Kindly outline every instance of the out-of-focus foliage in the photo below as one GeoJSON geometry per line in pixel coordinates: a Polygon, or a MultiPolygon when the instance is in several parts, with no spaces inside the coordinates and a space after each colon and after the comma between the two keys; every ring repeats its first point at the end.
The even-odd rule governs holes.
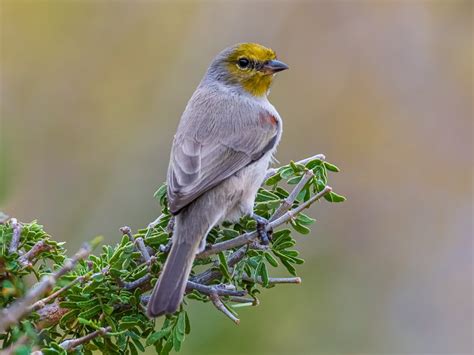
{"type": "MultiPolygon", "coordinates": [[[[3,349],[13,346],[23,337],[28,337],[17,348],[17,354],[29,353],[32,349],[41,349],[44,355],[67,354],[64,341],[80,338],[110,326],[110,331],[103,337],[99,336],[73,349],[78,354],[91,354],[96,350],[109,354],[136,354],[145,351],[145,347],[153,346],[158,354],[167,354],[172,350],[179,351],[186,335],[190,333],[191,325],[186,309],[191,300],[207,303],[210,297],[195,290],[187,294],[185,302],[177,314],[167,316],[160,329],[155,332],[155,321],[146,318],[142,295],[154,285],[168,255],[161,247],[170,242],[170,235],[167,228],[171,217],[167,207],[166,188],[162,185],[155,194],[162,207],[163,216],[157,226],[140,230],[133,236],[127,231],[116,246],[104,245],[101,253],[80,262],[74,270],[60,278],[51,294],[65,287],[64,291],[41,306],[37,311],[17,325],[0,335],[3,349]],[[150,263],[133,243],[140,237],[154,257],[150,263]],[[145,282],[136,283],[150,274],[154,275],[145,282]]],[[[196,260],[191,275],[191,280],[198,280],[204,269],[219,271],[218,275],[207,281],[206,285],[225,285],[235,290],[244,290],[251,298],[246,302],[233,303],[232,297],[221,296],[224,306],[233,313],[239,308],[258,304],[257,297],[262,288],[273,288],[272,275],[283,272],[280,263],[289,274],[296,276],[296,267],[304,262],[294,248],[297,243],[292,230],[304,234],[310,234],[310,227],[316,220],[298,211],[290,220],[291,229],[283,228],[274,232],[270,246],[247,247],[244,255],[235,265],[229,266],[231,257],[241,246],[223,251],[216,255],[196,260]]],[[[18,250],[9,252],[7,247],[12,244],[13,228],[11,223],[0,224],[0,306],[5,310],[11,303],[24,295],[29,275],[34,275],[37,281],[61,268],[66,260],[63,244],[53,241],[36,222],[22,225],[18,250]],[[47,246],[45,250],[32,257],[25,263],[20,262],[22,255],[26,255],[39,242],[47,246]]],[[[295,199],[287,209],[296,208],[325,189],[328,182],[328,171],[340,171],[335,165],[315,158],[304,164],[291,163],[278,169],[266,182],[266,187],[259,188],[254,211],[261,216],[270,219],[282,204],[290,195],[285,188],[299,183],[306,175],[310,176],[295,199]]],[[[206,241],[212,245],[235,238],[244,233],[254,231],[257,223],[249,217],[243,217],[239,223],[231,224],[225,223],[212,229],[206,241]]],[[[324,196],[328,202],[342,202],[346,198],[331,191],[324,196]]],[[[198,318],[193,324],[201,326],[198,318]]]]}

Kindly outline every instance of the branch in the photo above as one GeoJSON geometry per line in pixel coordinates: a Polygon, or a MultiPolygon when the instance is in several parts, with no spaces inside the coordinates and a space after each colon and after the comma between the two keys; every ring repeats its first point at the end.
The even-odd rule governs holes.
{"type": "Polygon", "coordinates": [[[12,254],[17,252],[20,240],[21,230],[22,229],[21,225],[17,220],[16,218],[11,218],[10,221],[10,227],[11,225],[13,231],[12,238],[9,249],[9,254],[12,254]]]}
{"type": "MultiPolygon", "coordinates": [[[[252,241],[258,237],[257,230],[252,232],[248,232],[232,239],[222,242],[215,244],[210,248],[205,250],[196,256],[200,258],[205,258],[211,255],[216,254],[225,250],[236,248],[246,244],[252,241]]],[[[322,191],[315,195],[307,201],[302,203],[297,207],[292,210],[287,212],[280,217],[272,221],[266,226],[266,230],[268,231],[277,227],[291,220],[296,215],[306,208],[307,208],[313,203],[321,198],[333,189],[327,185],[322,191]]]]}
{"type": "Polygon", "coordinates": [[[241,297],[247,295],[247,291],[244,290],[240,291],[233,289],[226,287],[226,285],[206,286],[206,285],[195,283],[197,282],[188,281],[186,287],[187,291],[196,290],[199,292],[207,295],[216,294],[220,296],[234,296],[241,297]]]}
{"type": "Polygon", "coordinates": [[[93,339],[100,336],[103,336],[110,332],[112,329],[109,325],[108,327],[102,328],[99,329],[89,334],[79,338],[75,339],[66,340],[59,344],[60,346],[61,347],[67,351],[73,350],[77,347],[88,342],[93,339]]]}
{"type": "Polygon", "coordinates": [[[28,312],[36,311],[46,306],[50,302],[55,299],[61,294],[66,291],[73,286],[78,283],[82,283],[86,281],[94,278],[100,275],[105,275],[109,272],[109,267],[107,266],[100,271],[91,275],[90,273],[85,275],[79,276],[68,284],[46,297],[36,302],[28,308],[28,312]]]}
{"type": "MultiPolygon", "coordinates": [[[[209,269],[198,275],[192,278],[193,281],[202,284],[208,284],[214,280],[220,278],[222,275],[221,271],[216,269],[209,269]]],[[[236,251],[232,253],[229,257],[227,261],[228,267],[232,267],[242,260],[245,256],[248,249],[248,245],[244,245],[236,251]]]]}
{"type": "Polygon", "coordinates": [[[240,321],[237,317],[235,317],[233,313],[229,311],[229,310],[224,304],[217,293],[210,293],[209,297],[213,304],[217,309],[223,313],[232,320],[235,324],[239,325],[240,321]]]}
{"type": "Polygon", "coordinates": [[[78,261],[83,259],[89,255],[91,251],[91,247],[89,244],[85,244],[74,256],[74,257],[65,262],[61,269],[51,275],[45,276],[29,290],[23,298],[16,301],[7,308],[2,310],[0,314],[0,333],[6,331],[11,326],[18,323],[20,320],[32,311],[29,306],[48,290],[55,285],[58,279],[74,268],[78,261]]]}
{"type": "Polygon", "coordinates": [[[19,258],[18,260],[21,265],[25,267],[30,266],[31,262],[36,256],[45,251],[51,250],[51,246],[46,243],[45,241],[41,240],[34,244],[34,245],[31,249],[19,258]]]}
{"type": "Polygon", "coordinates": [[[314,176],[313,170],[307,170],[304,174],[301,179],[290,194],[282,203],[269,220],[272,221],[280,217],[290,209],[295,201],[297,197],[302,190],[305,186],[308,181],[314,176]]]}
{"type": "Polygon", "coordinates": [[[151,258],[149,253],[144,243],[143,238],[139,237],[140,238],[135,239],[135,245],[142,255],[143,259],[148,263],[149,263],[151,258]]]}
{"type": "MultiPolygon", "coordinates": [[[[302,281],[300,277],[280,278],[274,278],[270,277],[268,280],[268,284],[272,285],[277,284],[301,284],[302,281]]],[[[245,281],[256,283],[263,285],[263,281],[260,277],[254,278],[250,277],[247,275],[243,275],[242,278],[245,281]]]]}

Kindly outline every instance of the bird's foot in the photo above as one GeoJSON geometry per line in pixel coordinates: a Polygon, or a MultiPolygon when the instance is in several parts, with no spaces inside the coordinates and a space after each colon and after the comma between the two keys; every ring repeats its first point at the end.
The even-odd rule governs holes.
{"type": "Polygon", "coordinates": [[[171,249],[173,242],[172,244],[172,239],[169,239],[168,243],[166,244],[162,244],[159,246],[159,250],[163,253],[168,254],[171,249]]]}
{"type": "Polygon", "coordinates": [[[262,217],[255,214],[253,214],[252,217],[257,223],[257,232],[259,236],[262,245],[268,245],[272,237],[273,231],[271,227],[267,232],[267,226],[268,226],[270,222],[266,219],[262,217]]]}
{"type": "Polygon", "coordinates": [[[169,221],[167,227],[167,231],[170,235],[171,236],[174,232],[175,220],[175,216],[172,216],[169,221]]]}

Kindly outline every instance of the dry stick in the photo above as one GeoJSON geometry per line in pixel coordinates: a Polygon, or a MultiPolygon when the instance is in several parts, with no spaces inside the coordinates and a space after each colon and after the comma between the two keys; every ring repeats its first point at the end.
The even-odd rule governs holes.
{"type": "Polygon", "coordinates": [[[62,348],[68,351],[72,350],[81,345],[86,343],[95,338],[101,336],[103,336],[110,332],[112,329],[109,325],[108,327],[102,328],[99,329],[91,333],[79,338],[75,339],[66,340],[59,344],[62,348]]]}
{"type": "MultiPolygon", "coordinates": [[[[248,232],[237,237],[226,241],[215,244],[210,248],[204,251],[196,256],[200,258],[204,258],[214,254],[216,254],[225,250],[236,248],[246,244],[252,241],[258,237],[257,230],[252,232],[248,232]]],[[[306,208],[307,208],[313,203],[321,198],[333,189],[327,185],[324,189],[317,194],[313,196],[308,200],[302,203],[297,207],[292,210],[287,212],[280,217],[272,221],[266,226],[266,230],[268,231],[277,227],[291,220],[299,213],[306,208]]]]}
{"type": "Polygon", "coordinates": [[[301,179],[290,194],[282,203],[275,212],[270,219],[270,222],[280,217],[290,209],[295,201],[298,195],[302,190],[305,186],[308,181],[314,176],[313,170],[306,170],[301,179]]]}
{"type": "Polygon", "coordinates": [[[12,325],[16,324],[25,316],[31,312],[31,308],[29,306],[34,302],[52,287],[53,287],[59,278],[74,268],[78,261],[83,259],[89,255],[91,251],[91,247],[89,244],[85,244],[72,258],[65,262],[61,269],[51,275],[45,276],[28,291],[24,297],[16,301],[7,308],[2,310],[0,314],[0,333],[4,332],[12,325]]]}
{"type": "Polygon", "coordinates": [[[81,283],[85,280],[85,276],[80,276],[71,282],[48,296],[36,302],[28,308],[28,311],[31,312],[36,311],[42,308],[51,301],[59,296],[59,295],[67,290],[77,283],[81,282],[81,283]]]}
{"type": "Polygon", "coordinates": [[[223,313],[228,317],[237,325],[241,322],[240,321],[237,317],[235,317],[233,313],[229,311],[225,305],[224,305],[219,296],[217,293],[210,293],[209,297],[213,304],[217,309],[223,313]]]}
{"type": "Polygon", "coordinates": [[[33,246],[30,250],[21,256],[18,260],[21,265],[25,267],[30,265],[30,262],[38,255],[44,251],[47,251],[51,249],[51,246],[47,244],[44,240],[41,240],[36,243],[33,246]]]}
{"type": "Polygon", "coordinates": [[[259,300],[256,298],[235,297],[230,297],[229,299],[231,302],[238,303],[250,303],[253,305],[251,306],[256,306],[260,304],[259,300]]]}
{"type": "Polygon", "coordinates": [[[133,237],[131,232],[131,228],[127,226],[124,226],[119,229],[122,233],[123,235],[127,235],[129,239],[129,240],[133,242],[133,237]]]}
{"type": "MultiPolygon", "coordinates": [[[[300,284],[302,281],[300,277],[280,278],[274,278],[270,277],[268,280],[268,284],[272,285],[273,284],[300,284]]],[[[263,284],[263,281],[261,277],[254,278],[250,277],[247,275],[243,275],[242,278],[245,281],[253,282],[254,283],[263,284]]]]}
{"type": "Polygon", "coordinates": [[[12,238],[9,248],[9,254],[12,254],[17,252],[20,241],[21,229],[22,229],[21,225],[17,220],[16,218],[11,218],[10,221],[10,227],[11,225],[13,231],[12,238]]]}
{"type": "MultiPolygon", "coordinates": [[[[223,275],[220,270],[213,269],[209,269],[197,275],[192,278],[194,282],[202,284],[208,284],[214,280],[219,278],[223,275]]],[[[227,261],[228,267],[232,267],[242,260],[245,256],[248,249],[248,245],[244,245],[236,251],[232,253],[229,257],[227,261]]]]}
{"type": "Polygon", "coordinates": [[[143,238],[140,237],[135,240],[135,245],[142,255],[143,259],[148,263],[149,263],[151,258],[149,253],[144,243],[144,242],[143,238]]]}
{"type": "Polygon", "coordinates": [[[186,287],[187,291],[196,290],[201,293],[207,295],[216,294],[222,296],[234,296],[241,297],[246,295],[247,291],[243,290],[239,291],[234,289],[229,289],[218,285],[214,286],[208,286],[200,284],[190,281],[188,281],[186,287]]]}
{"type": "Polygon", "coordinates": [[[61,294],[73,286],[78,283],[82,283],[86,281],[94,278],[100,275],[105,275],[109,272],[109,267],[107,266],[100,271],[91,275],[89,274],[79,276],[68,284],[46,297],[36,302],[29,307],[28,311],[31,312],[36,311],[42,308],[51,301],[56,298],[61,294]]]}

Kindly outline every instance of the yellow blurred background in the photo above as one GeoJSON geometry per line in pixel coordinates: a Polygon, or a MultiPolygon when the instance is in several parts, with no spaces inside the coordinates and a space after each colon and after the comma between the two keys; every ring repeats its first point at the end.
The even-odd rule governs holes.
{"type": "Polygon", "coordinates": [[[191,304],[192,333],[186,340],[182,354],[325,354],[329,353],[388,354],[457,354],[473,352],[472,144],[473,98],[473,7],[470,1],[443,0],[355,1],[209,1],[205,2],[159,1],[43,1],[1,0],[1,87],[0,210],[25,221],[37,218],[57,240],[66,240],[70,252],[95,235],[102,234],[108,243],[120,239],[119,226],[128,225],[135,229],[147,225],[160,211],[152,194],[165,178],[171,140],[183,109],[214,55],[235,42],[254,41],[272,47],[291,68],[277,77],[270,98],[284,119],[284,134],[276,157],[283,163],[322,152],[343,171],[330,177],[331,186],[349,198],[344,204],[320,203],[309,212],[318,219],[311,236],[299,236],[298,247],[306,261],[300,271],[304,284],[263,291],[260,307],[241,310],[239,328],[208,305],[191,304]]]}

